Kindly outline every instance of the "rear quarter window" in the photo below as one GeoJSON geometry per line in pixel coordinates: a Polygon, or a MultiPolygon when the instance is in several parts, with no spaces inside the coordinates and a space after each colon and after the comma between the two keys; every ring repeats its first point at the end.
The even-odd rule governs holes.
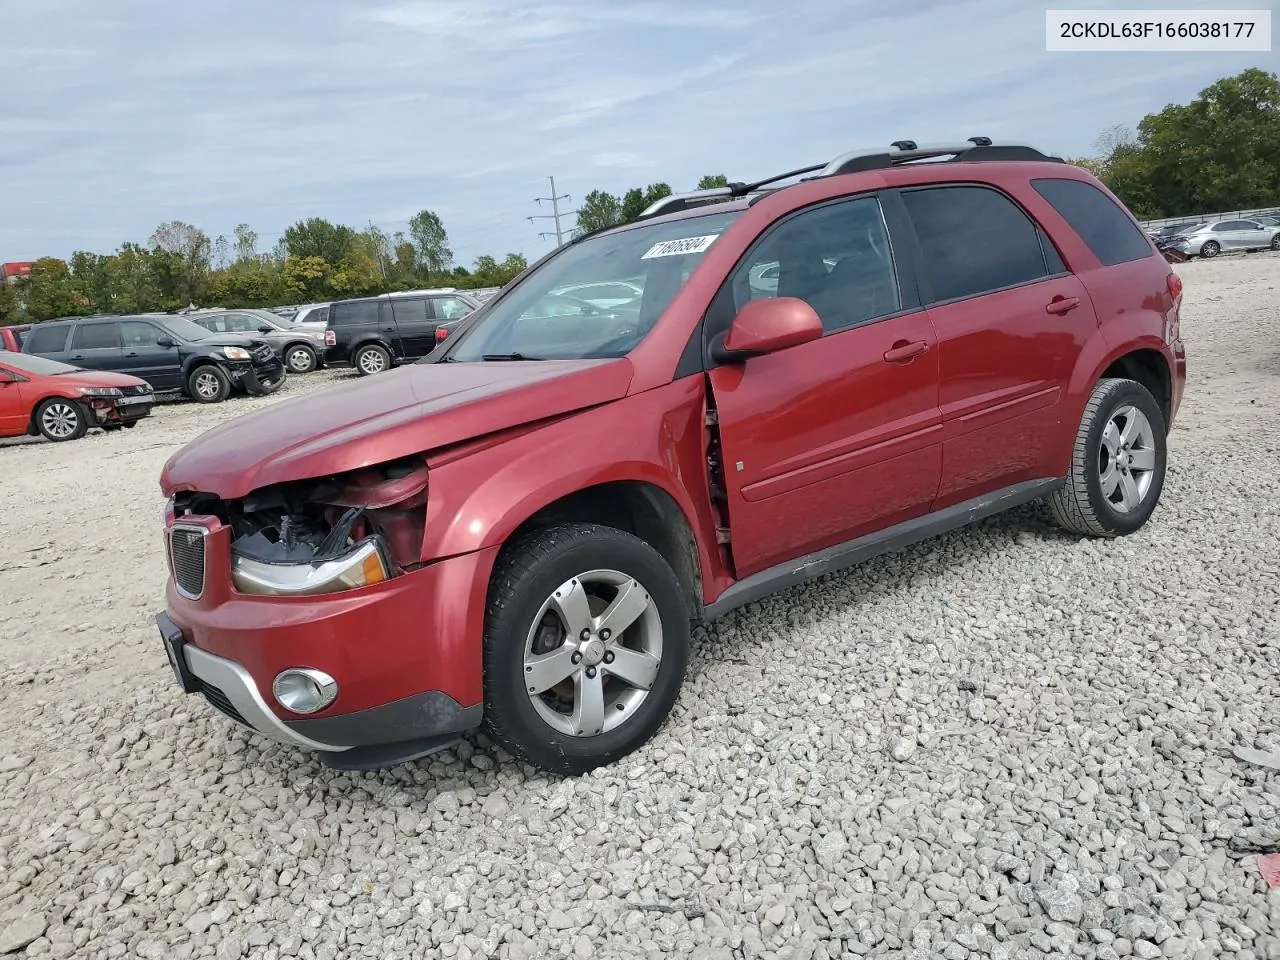
{"type": "Polygon", "coordinates": [[[332,326],[349,326],[365,324],[376,324],[379,320],[379,301],[353,301],[351,302],[333,304],[330,308],[330,322],[332,326]]]}
{"type": "Polygon", "coordinates": [[[58,327],[35,327],[28,333],[28,343],[23,345],[26,352],[37,354],[50,353],[59,353],[65,351],[69,329],[66,325],[58,327]]]}
{"type": "Polygon", "coordinates": [[[1100,190],[1087,182],[1070,179],[1047,178],[1031,180],[1033,187],[1067,222],[1103,264],[1109,266],[1151,257],[1155,254],[1149,240],[1120,207],[1100,190]]]}

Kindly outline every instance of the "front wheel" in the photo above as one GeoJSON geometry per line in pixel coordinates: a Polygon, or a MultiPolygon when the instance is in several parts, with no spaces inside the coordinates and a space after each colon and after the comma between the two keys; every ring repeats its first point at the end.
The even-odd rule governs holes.
{"type": "Polygon", "coordinates": [[[290,373],[300,374],[309,372],[315,369],[317,365],[317,352],[309,346],[304,344],[296,344],[289,347],[285,354],[285,361],[290,373]]]}
{"type": "Polygon", "coordinates": [[[641,539],[617,529],[591,524],[568,524],[535,530],[505,550],[490,583],[484,639],[485,723],[492,737],[516,758],[550,773],[577,775],[613,762],[644,745],[665,721],[679,693],[688,660],[690,611],[677,577],[661,555],[641,539]]]}
{"type": "Polygon", "coordinates": [[[187,391],[190,397],[200,403],[218,403],[227,399],[231,392],[231,383],[226,373],[213,364],[202,364],[190,372],[187,381],[187,391]]]}
{"type": "Polygon", "coordinates": [[[1202,257],[1207,258],[1212,258],[1217,256],[1221,251],[1221,245],[1216,241],[1210,240],[1203,245],[1200,252],[1202,257]]]}
{"type": "Polygon", "coordinates": [[[37,428],[40,434],[50,441],[60,442],[78,439],[88,431],[88,416],[83,407],[76,401],[64,398],[51,398],[42,402],[37,409],[35,416],[37,428]]]}
{"type": "Polygon", "coordinates": [[[1130,534],[1144,526],[1160,499],[1165,475],[1167,430],[1162,412],[1147,388],[1129,379],[1109,378],[1098,381],[1085,409],[1074,446],[1071,469],[1066,484],[1047,499],[1056,523],[1070,532],[1097,537],[1114,537],[1130,534]]]}
{"type": "Polygon", "coordinates": [[[375,344],[370,344],[360,347],[354,358],[354,365],[359,375],[370,375],[380,373],[388,369],[391,364],[391,357],[389,352],[385,347],[375,344]]]}

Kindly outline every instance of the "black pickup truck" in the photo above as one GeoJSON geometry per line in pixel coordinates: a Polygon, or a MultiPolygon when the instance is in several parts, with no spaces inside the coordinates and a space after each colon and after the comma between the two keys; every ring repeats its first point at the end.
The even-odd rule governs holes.
{"type": "Polygon", "coordinates": [[[234,391],[263,396],[277,391],[286,380],[286,368],[270,345],[260,338],[214,333],[184,318],[160,313],[122,316],[113,315],[61,319],[37,324],[25,335],[22,352],[39,355],[89,369],[113,371],[133,375],[150,382],[157,393],[179,393],[204,404],[224,401],[234,391]]]}

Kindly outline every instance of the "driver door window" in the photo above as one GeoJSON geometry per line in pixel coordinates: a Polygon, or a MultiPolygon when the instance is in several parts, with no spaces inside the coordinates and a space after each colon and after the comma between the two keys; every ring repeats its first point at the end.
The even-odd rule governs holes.
{"type": "Polygon", "coordinates": [[[803,211],[774,229],[737,269],[733,282],[737,310],[750,300],[792,296],[806,301],[817,312],[827,333],[854,327],[899,312],[902,308],[897,276],[884,217],[877,197],[858,197],[803,211]]]}

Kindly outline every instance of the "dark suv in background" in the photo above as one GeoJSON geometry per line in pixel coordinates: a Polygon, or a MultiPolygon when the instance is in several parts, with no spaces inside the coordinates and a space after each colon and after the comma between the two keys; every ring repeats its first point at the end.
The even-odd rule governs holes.
{"type": "Polygon", "coordinates": [[[411,291],[331,303],[325,336],[325,364],[331,366],[352,366],[362,375],[380,373],[400,362],[418,359],[430,353],[436,344],[436,331],[439,324],[466,316],[479,306],[479,301],[467,294],[451,289],[411,291]]]}
{"type": "Polygon", "coordinates": [[[320,355],[324,349],[324,329],[310,329],[296,325],[292,325],[267,311],[250,309],[200,311],[184,314],[186,318],[213,332],[258,336],[270,344],[291,373],[300,374],[315,370],[320,364],[320,355]]]}
{"type": "Polygon", "coordinates": [[[180,393],[205,404],[224,401],[234,390],[260,396],[276,392],[285,381],[286,369],[269,344],[261,338],[213,333],[181,316],[144,314],[125,316],[99,316],[52,321],[34,326],[24,339],[23,353],[43,356],[88,369],[112,371],[138,376],[151,384],[157,393],[180,393]]]}

